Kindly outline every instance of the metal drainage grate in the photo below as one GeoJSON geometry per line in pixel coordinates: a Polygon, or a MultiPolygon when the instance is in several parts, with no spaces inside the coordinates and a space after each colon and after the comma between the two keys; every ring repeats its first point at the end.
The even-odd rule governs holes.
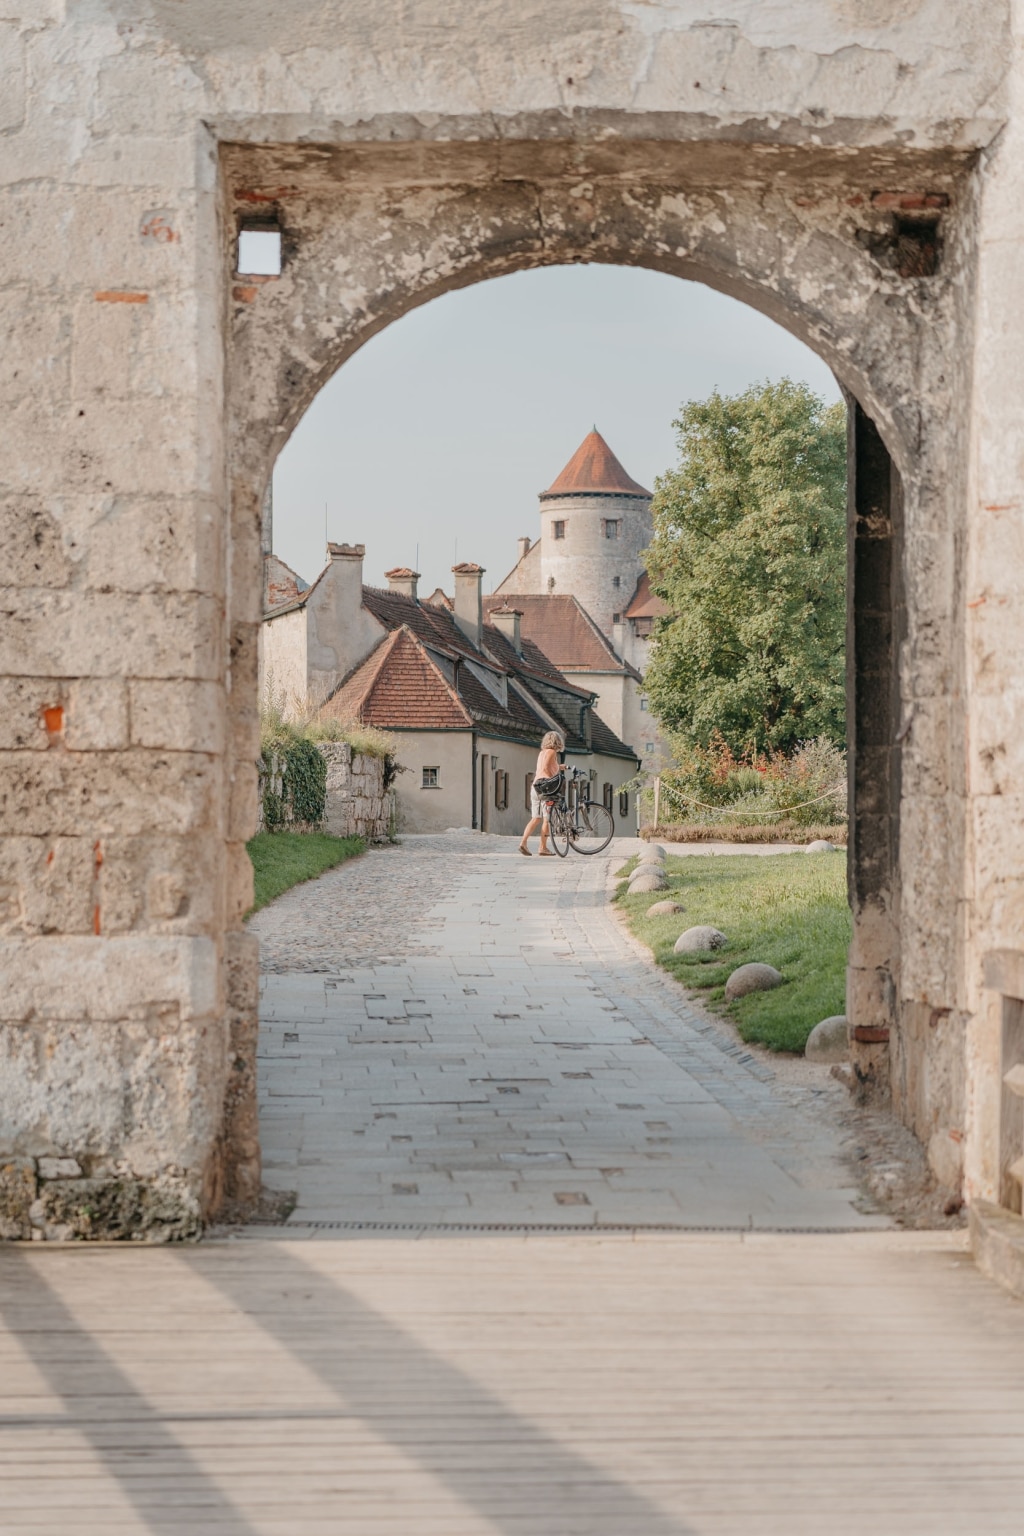
{"type": "Polygon", "coordinates": [[[529,1232],[598,1235],[613,1233],[641,1233],[650,1232],[767,1235],[841,1235],[876,1232],[883,1229],[868,1227],[837,1226],[823,1227],[729,1225],[695,1225],[680,1223],[648,1224],[603,1224],[523,1222],[519,1223],[388,1222],[368,1221],[299,1221],[280,1223],[253,1223],[253,1227],[262,1233],[275,1230],[327,1230],[380,1232],[529,1232]]]}

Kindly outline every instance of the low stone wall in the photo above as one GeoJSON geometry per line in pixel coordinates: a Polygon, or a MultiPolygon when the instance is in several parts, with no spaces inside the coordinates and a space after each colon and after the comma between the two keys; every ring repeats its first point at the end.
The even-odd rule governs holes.
{"type": "MultiPolygon", "coordinates": [[[[320,830],[336,836],[362,836],[370,842],[382,842],[388,839],[392,816],[392,794],[384,788],[385,761],[377,757],[354,752],[346,742],[323,742],[316,744],[327,764],[325,818],[320,830]]],[[[259,830],[264,830],[264,791],[269,788],[278,797],[282,796],[284,760],[277,752],[259,759],[259,830]]],[[[292,822],[290,807],[284,804],[285,825],[292,822]]]]}
{"type": "Polygon", "coordinates": [[[354,752],[347,744],[326,742],[318,745],[327,763],[325,832],[339,836],[359,835],[371,842],[387,841],[391,819],[391,792],[384,789],[385,761],[377,757],[354,752]]]}

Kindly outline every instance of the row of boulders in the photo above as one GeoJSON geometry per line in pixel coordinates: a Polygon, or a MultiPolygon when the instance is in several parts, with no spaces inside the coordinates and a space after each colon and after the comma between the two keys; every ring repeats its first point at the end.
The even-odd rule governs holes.
{"type": "MultiPolygon", "coordinates": [[[[730,974],[725,987],[725,1001],[732,1001],[755,991],[771,989],[781,984],[783,977],[774,967],[760,962],[750,962],[739,967],[730,974]]],[[[648,844],[629,878],[628,887],[630,893],[655,893],[668,888],[668,880],[664,870],[665,851],[657,844],[648,844]]],[[[674,945],[674,953],[685,954],[717,951],[727,943],[727,937],[721,930],[709,925],[699,925],[687,929],[679,936],[674,945]]],[[[647,916],[673,915],[685,911],[681,904],[670,898],[653,903],[647,910],[647,916]]]]}
{"type": "Polygon", "coordinates": [[[648,844],[640,856],[639,862],[629,877],[628,887],[631,894],[653,894],[668,888],[668,881],[664,869],[665,851],[660,845],[648,844]]]}
{"type": "MultiPolygon", "coordinates": [[[[822,1063],[841,1063],[849,1058],[849,1031],[846,1016],[832,1016],[820,1022],[811,1032],[805,1050],[807,1059],[822,1063]]],[[[783,977],[777,969],[763,962],[748,962],[735,969],[728,977],[725,989],[725,1001],[730,1002],[756,991],[770,990],[782,984],[783,977]]],[[[668,880],[664,870],[665,850],[659,845],[648,843],[628,881],[629,892],[638,894],[655,893],[668,889],[668,880]]],[[[689,954],[718,951],[727,943],[726,934],[712,925],[697,925],[682,931],[674,945],[674,953],[689,954]]],[[[685,911],[683,905],[669,897],[655,902],[647,910],[647,916],[674,915],[685,911]]],[[[839,851],[831,842],[820,838],[805,846],[805,853],[821,853],[839,851]]]]}

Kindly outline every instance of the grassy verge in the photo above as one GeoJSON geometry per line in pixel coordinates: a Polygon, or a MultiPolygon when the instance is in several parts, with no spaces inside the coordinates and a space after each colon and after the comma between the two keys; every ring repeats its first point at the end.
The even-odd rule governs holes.
{"type": "Polygon", "coordinates": [[[281,831],[259,833],[248,842],[247,849],[254,869],[255,881],[255,900],[249,916],[292,887],[314,877],[364,851],[366,841],[359,837],[338,837],[325,834],[281,831]]]}
{"type": "Polygon", "coordinates": [[[793,853],[770,856],[670,857],[665,861],[671,889],[654,895],[629,895],[622,885],[616,899],[625,912],[631,931],[651,948],[657,962],[687,987],[705,993],[711,1005],[734,1019],[743,1038],[779,1051],[802,1052],[811,1029],[823,1018],[845,1011],[845,963],[852,929],[845,884],[846,860],[837,854],[808,855],[793,853]],[[730,1005],[724,1005],[724,985],[733,968],[754,960],[770,963],[783,974],[784,984],[770,992],[752,994],[730,1005]],[[705,955],[675,955],[672,945],[683,930],[701,923],[720,928],[729,938],[725,949],[705,955]],[[687,909],[682,914],[648,918],[647,907],[664,898],[676,899],[687,909]]]}

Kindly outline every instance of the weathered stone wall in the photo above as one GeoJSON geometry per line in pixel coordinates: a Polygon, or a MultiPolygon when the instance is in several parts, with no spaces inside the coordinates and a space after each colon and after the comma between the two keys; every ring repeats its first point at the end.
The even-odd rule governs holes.
{"type": "MultiPolygon", "coordinates": [[[[918,1124],[965,1128],[969,1191],[993,1193],[997,1009],[984,994],[982,960],[989,947],[1019,945],[1024,909],[1019,748],[1024,700],[1015,660],[1024,646],[1020,335],[1021,18],[1007,0],[796,0],[783,6],[758,0],[525,0],[504,9],[469,0],[198,5],[195,0],[20,0],[0,24],[2,406],[0,676],[0,1147],[15,1170],[7,1219],[73,1233],[87,1203],[97,1231],[185,1234],[228,1193],[258,1178],[251,1090],[257,967],[240,925],[252,893],[244,843],[257,824],[257,650],[261,614],[260,513],[274,458],[317,389],[374,332],[434,294],[527,265],[594,260],[645,265],[709,283],[746,300],[815,346],[876,426],[902,482],[905,630],[896,658],[902,779],[897,791],[899,975],[889,1011],[918,1124]],[[281,278],[261,282],[232,274],[236,225],[254,213],[280,221],[286,258],[281,278]],[[42,1158],[73,1159],[82,1175],[52,1178],[36,1204],[42,1158]],[[913,224],[925,212],[940,224],[930,257],[913,224]]],[[[885,958],[866,927],[857,955],[868,972],[885,958]]]]}
{"type": "Polygon", "coordinates": [[[384,786],[386,764],[382,758],[355,752],[345,743],[322,743],[319,747],[327,762],[327,805],[324,831],[339,836],[362,836],[373,842],[382,842],[388,839],[392,819],[392,794],[384,786]]]}
{"type": "MultiPolygon", "coordinates": [[[[321,830],[335,836],[361,836],[372,842],[382,842],[388,839],[392,817],[392,798],[390,790],[385,789],[386,764],[384,759],[354,751],[347,743],[324,741],[316,744],[327,765],[325,818],[321,830]]],[[[283,795],[284,761],[280,754],[273,752],[260,756],[258,767],[258,830],[264,830],[264,791],[269,788],[280,799],[283,795]]],[[[284,801],[283,808],[286,825],[292,821],[291,807],[284,801]]]]}

